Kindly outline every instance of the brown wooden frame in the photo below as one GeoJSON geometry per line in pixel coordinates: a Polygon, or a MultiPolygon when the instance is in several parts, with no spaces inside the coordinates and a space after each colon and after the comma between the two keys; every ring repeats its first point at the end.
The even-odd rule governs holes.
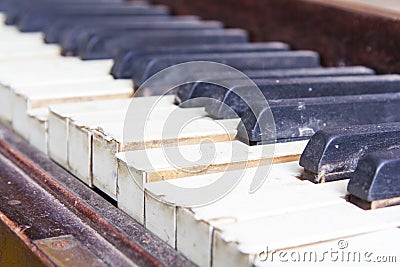
{"type": "Polygon", "coordinates": [[[322,63],[327,66],[360,65],[365,65],[375,69],[378,73],[391,73],[400,72],[400,19],[394,13],[362,7],[352,4],[342,4],[332,1],[328,4],[320,0],[193,0],[154,0],[153,3],[166,4],[170,6],[175,14],[198,15],[205,19],[215,19],[223,21],[227,27],[239,27],[249,30],[252,41],[283,41],[291,44],[294,49],[308,49],[318,51],[322,57],[322,63]]]}

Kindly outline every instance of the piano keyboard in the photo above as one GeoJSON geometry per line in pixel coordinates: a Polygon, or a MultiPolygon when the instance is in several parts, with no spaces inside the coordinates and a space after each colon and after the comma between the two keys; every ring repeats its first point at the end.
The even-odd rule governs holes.
{"type": "MultiPolygon", "coordinates": [[[[319,66],[319,54],[311,51],[293,51],[285,42],[249,43],[247,31],[239,29],[226,29],[218,21],[205,21],[193,16],[171,16],[168,7],[152,5],[144,1],[88,0],[79,3],[73,0],[51,1],[0,0],[0,58],[0,120],[88,186],[99,190],[116,202],[118,207],[199,266],[273,266],[297,261],[291,255],[312,254],[320,258],[329,252],[370,253],[368,259],[345,261],[353,266],[376,263],[379,255],[399,257],[400,233],[400,198],[398,136],[400,75],[377,75],[373,70],[363,66],[327,68],[319,66]],[[146,89],[141,97],[138,88],[154,75],[166,68],[190,61],[210,61],[234,67],[253,80],[259,91],[228,71],[214,73],[206,69],[189,75],[197,82],[179,85],[170,95],[160,95],[168,85],[169,80],[146,89]],[[206,187],[220,179],[231,187],[225,195],[217,196],[205,205],[185,206],[180,204],[189,198],[194,203],[205,197],[192,189],[206,187]],[[268,173],[267,180],[254,192],[248,193],[258,173],[268,173]],[[276,133],[263,123],[273,114],[276,133]],[[183,158],[178,167],[169,157],[178,153],[183,158]],[[127,123],[137,129],[126,134],[127,123]],[[221,82],[225,86],[210,84],[209,80],[221,82]],[[258,96],[268,99],[269,107],[258,96]],[[236,184],[233,177],[240,177],[236,184]]],[[[329,266],[338,262],[326,257],[321,262],[329,266]]],[[[311,261],[302,260],[307,267],[311,261]]]]}

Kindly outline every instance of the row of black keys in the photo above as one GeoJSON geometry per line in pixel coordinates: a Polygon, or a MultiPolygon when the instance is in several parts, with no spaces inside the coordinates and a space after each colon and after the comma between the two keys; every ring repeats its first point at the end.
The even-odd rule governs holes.
{"type": "MultiPolygon", "coordinates": [[[[390,172],[396,170],[392,162],[400,158],[396,148],[399,143],[399,101],[400,75],[375,75],[372,70],[362,67],[332,68],[320,68],[317,53],[305,51],[288,51],[288,45],[281,43],[248,43],[246,31],[223,29],[220,22],[205,22],[193,17],[175,17],[169,15],[169,10],[163,6],[151,6],[144,2],[131,2],[91,0],[66,0],[54,2],[47,0],[32,1],[24,0],[1,0],[0,7],[7,15],[7,24],[17,24],[22,31],[44,31],[46,43],[60,43],[65,55],[78,55],[84,59],[114,58],[115,62],[111,72],[116,78],[133,78],[135,84],[140,86],[150,77],[164,68],[188,61],[205,60],[227,64],[242,71],[254,81],[257,87],[231,73],[189,72],[184,79],[197,82],[179,86],[176,101],[183,107],[205,106],[210,115],[216,119],[238,117],[242,119],[243,127],[239,128],[239,138],[258,144],[279,141],[306,139],[315,133],[302,156],[300,163],[308,172],[311,179],[329,181],[351,176],[355,177],[349,185],[350,192],[363,199],[371,201],[377,199],[397,196],[400,192],[394,185],[399,183],[392,179],[388,179],[382,164],[390,166],[390,172]],[[272,113],[275,120],[276,131],[271,131],[270,126],[261,124],[272,113]],[[377,182],[382,176],[386,186],[377,182]],[[360,160],[368,152],[377,152],[360,160]],[[268,99],[269,107],[259,96],[268,99]],[[364,161],[377,164],[363,164],[364,161]],[[370,189],[376,185],[378,190],[370,189]]],[[[165,86],[170,81],[166,80],[161,85],[165,86]]]]}

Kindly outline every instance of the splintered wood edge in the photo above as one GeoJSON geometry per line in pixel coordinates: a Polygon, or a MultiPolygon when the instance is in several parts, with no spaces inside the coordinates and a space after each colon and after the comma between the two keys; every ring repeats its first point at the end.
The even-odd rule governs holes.
{"type": "Polygon", "coordinates": [[[398,205],[400,204],[400,197],[398,197],[387,199],[377,200],[370,202],[367,201],[350,194],[346,196],[347,201],[348,201],[361,208],[365,210],[371,210],[388,207],[398,205]]]}
{"type": "Polygon", "coordinates": [[[301,154],[297,154],[293,155],[289,155],[272,158],[268,158],[252,160],[229,163],[213,164],[206,166],[200,166],[190,167],[190,171],[189,169],[185,171],[177,169],[161,170],[157,170],[148,174],[147,178],[147,182],[155,182],[164,180],[168,180],[202,175],[229,171],[233,171],[247,168],[251,168],[261,166],[265,166],[269,164],[274,164],[290,162],[296,161],[300,158],[301,154]]]}
{"type": "Polygon", "coordinates": [[[323,183],[331,182],[346,179],[348,179],[351,172],[352,171],[347,171],[337,172],[327,173],[324,171],[319,172],[318,174],[304,169],[303,173],[300,176],[296,177],[302,180],[306,180],[316,184],[323,183]]]}

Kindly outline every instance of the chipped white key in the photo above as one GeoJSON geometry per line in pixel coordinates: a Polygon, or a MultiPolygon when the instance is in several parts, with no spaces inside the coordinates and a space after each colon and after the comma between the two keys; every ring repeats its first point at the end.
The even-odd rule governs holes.
{"type": "Polygon", "coordinates": [[[292,248],[337,239],[345,239],[349,237],[391,228],[400,225],[400,206],[386,208],[381,212],[376,212],[365,211],[349,203],[345,203],[281,214],[274,216],[231,224],[214,232],[213,257],[212,261],[215,266],[229,265],[230,266],[247,266],[253,263],[254,259],[268,246],[269,250],[273,251],[292,248]]]}
{"type": "MultiPolygon", "coordinates": [[[[250,147],[239,141],[233,141],[231,142],[219,142],[212,144],[178,146],[123,152],[117,154],[118,162],[118,194],[117,198],[119,207],[135,218],[139,222],[144,223],[144,196],[143,187],[146,183],[159,181],[162,179],[174,179],[198,175],[222,172],[230,170],[238,170],[271,163],[272,157],[271,153],[272,145],[258,146],[254,146],[250,147]],[[185,160],[184,162],[177,162],[166,157],[166,155],[173,156],[179,151],[185,160]]],[[[275,157],[276,161],[290,161],[300,155],[306,145],[306,141],[277,144],[275,148],[275,157]]]]}
{"type": "MultiPolygon", "coordinates": [[[[154,148],[162,146],[171,146],[179,144],[195,144],[200,142],[205,139],[209,139],[215,142],[230,141],[235,137],[238,120],[222,120],[217,122],[207,117],[204,108],[195,108],[185,109],[179,108],[171,104],[171,109],[164,108],[153,112],[146,125],[145,130],[141,127],[134,131],[124,136],[124,131],[125,121],[103,124],[94,132],[93,139],[93,175],[94,183],[100,186],[104,186],[110,181],[110,177],[114,177],[112,181],[116,181],[116,176],[118,164],[114,153],[147,148],[154,148]],[[168,122],[168,119],[173,116],[172,121],[168,122]],[[184,128],[177,133],[176,129],[184,128]]],[[[143,113],[143,118],[147,115],[143,113]]],[[[110,192],[114,194],[114,190],[110,192]]]]}
{"type": "MultiPolygon", "coordinates": [[[[140,134],[143,128],[138,120],[133,123],[138,127],[122,142],[126,117],[122,119],[109,124],[99,121],[98,128],[95,132],[94,130],[92,159],[93,184],[111,197],[116,199],[116,185],[118,164],[115,155],[118,151],[123,151],[142,148],[144,139],[140,134]],[[113,134],[113,132],[118,134],[113,134]]],[[[172,104],[172,97],[168,96],[154,108],[152,113],[147,116],[146,111],[140,108],[153,104],[148,100],[159,98],[155,97],[134,98],[132,104],[139,108],[135,111],[137,117],[142,117],[147,119],[146,128],[150,129],[161,128],[166,119],[170,117],[172,113],[177,112],[185,116],[185,118],[191,118],[199,116],[205,116],[204,108],[196,108],[183,110],[172,104]]],[[[162,139],[161,138],[155,139],[150,140],[154,144],[162,139]]]]}
{"type": "MultiPolygon", "coordinates": [[[[93,116],[95,118],[97,113],[100,113],[96,120],[101,127],[100,123],[108,123],[101,116],[102,113],[112,111],[123,111],[125,112],[131,103],[133,98],[124,99],[101,101],[81,102],[75,103],[54,105],[50,107],[49,120],[49,156],[66,168],[68,168],[68,136],[69,132],[68,127],[71,117],[80,114],[86,116],[93,116]]],[[[140,105],[148,105],[154,101],[149,98],[135,98],[135,104],[140,105]]],[[[173,95],[165,98],[169,101],[161,101],[161,105],[172,101],[173,95]]],[[[93,120],[90,127],[95,127],[93,120]]],[[[115,120],[118,118],[110,119],[115,120]]],[[[79,129],[83,129],[81,126],[79,129]]]]}
{"type": "MultiPolygon", "coordinates": [[[[169,203],[174,203],[179,206],[181,196],[174,190],[170,190],[165,181],[145,184],[147,190],[145,207],[146,217],[146,226],[151,225],[150,229],[158,229],[157,234],[167,233],[176,238],[177,249],[197,264],[204,267],[211,259],[211,250],[213,229],[236,222],[293,211],[343,202],[346,191],[347,181],[340,181],[319,186],[306,181],[301,181],[297,178],[302,171],[297,162],[290,162],[273,165],[262,187],[253,194],[249,194],[250,183],[255,175],[255,168],[246,170],[240,183],[223,198],[203,207],[188,209],[179,207],[176,216],[177,233],[171,228],[167,228],[169,220],[175,223],[175,217],[168,217],[168,221],[163,215],[163,220],[157,219],[156,211],[172,209],[169,203]],[[166,202],[161,202],[151,196],[158,195],[166,202]],[[194,251],[194,247],[199,248],[194,251]]],[[[187,183],[194,187],[200,187],[201,177],[192,177],[194,178],[178,179],[173,181],[174,185],[185,188],[187,183]]],[[[235,172],[228,176],[233,179],[235,172]]],[[[187,194],[192,195],[188,189],[187,194]]]]}
{"type": "Polygon", "coordinates": [[[48,151],[50,157],[61,165],[67,168],[68,164],[67,144],[68,138],[68,123],[71,116],[82,113],[93,113],[114,110],[126,110],[130,103],[132,98],[128,98],[124,99],[120,99],[100,101],[95,101],[60,104],[49,106],[48,125],[48,151]]]}
{"type": "MultiPolygon", "coordinates": [[[[171,184],[183,188],[198,188],[207,186],[221,178],[221,173],[208,174],[165,181],[154,182],[145,184],[145,226],[171,245],[175,247],[176,225],[176,205],[180,206],[179,200],[180,196],[168,186],[171,184]]],[[[263,186],[268,186],[275,183],[280,185],[301,184],[304,183],[295,177],[302,171],[296,162],[274,164],[263,186]],[[283,169],[287,175],[278,175],[283,169]]],[[[225,174],[231,177],[242,176],[240,183],[222,199],[217,201],[223,201],[227,198],[232,198],[232,193],[235,197],[239,191],[245,195],[248,194],[249,182],[253,177],[255,169],[251,168],[244,171],[240,170],[228,172],[225,174]]],[[[199,234],[203,240],[211,237],[207,234],[203,235],[199,234]]],[[[183,196],[191,195],[188,189],[183,196]]],[[[210,229],[207,225],[205,229],[210,229]]]]}
{"type": "Polygon", "coordinates": [[[52,104],[61,103],[84,101],[125,98],[132,96],[133,92],[132,84],[128,81],[121,80],[117,81],[98,83],[82,83],[56,86],[58,85],[46,86],[23,87],[19,89],[14,89],[11,96],[12,108],[12,122],[13,128],[25,138],[29,140],[29,129],[27,126],[27,113],[30,109],[47,107],[52,104]]]}
{"type": "Polygon", "coordinates": [[[67,169],[78,178],[90,186],[93,186],[92,179],[92,132],[102,123],[118,120],[123,121],[126,115],[126,110],[119,110],[115,111],[107,111],[95,113],[87,113],[75,115],[70,117],[68,123],[67,159],[67,169]]]}

